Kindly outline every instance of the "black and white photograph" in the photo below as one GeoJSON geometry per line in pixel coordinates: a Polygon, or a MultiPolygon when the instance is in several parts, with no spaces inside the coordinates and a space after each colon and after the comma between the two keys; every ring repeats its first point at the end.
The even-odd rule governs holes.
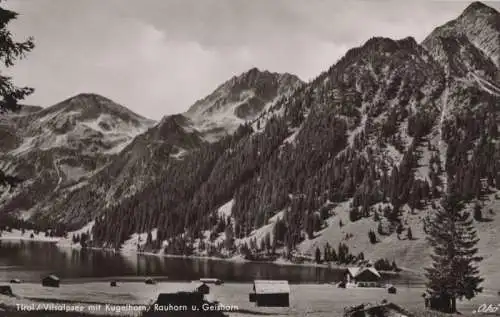
{"type": "Polygon", "coordinates": [[[0,317],[88,317],[119,316],[156,317],[262,317],[267,316],[324,317],[454,317],[500,316],[500,57],[500,1],[289,0],[0,0],[0,317]]]}

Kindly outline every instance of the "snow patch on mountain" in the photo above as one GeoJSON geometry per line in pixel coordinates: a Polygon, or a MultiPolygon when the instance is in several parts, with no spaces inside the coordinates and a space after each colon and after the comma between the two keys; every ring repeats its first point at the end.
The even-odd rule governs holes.
{"type": "MultiPolygon", "coordinates": [[[[146,244],[149,232],[145,232],[141,233],[134,233],[129,239],[124,242],[120,250],[120,252],[125,253],[133,253],[137,252],[140,248],[146,244]]],[[[150,233],[153,241],[156,240],[157,236],[157,229],[153,229],[150,233]]]]}
{"type": "Polygon", "coordinates": [[[273,229],[277,221],[282,219],[284,216],[284,211],[280,211],[269,219],[267,224],[257,229],[252,231],[249,236],[241,239],[236,239],[235,245],[240,246],[245,244],[250,244],[250,240],[255,239],[258,244],[269,234],[272,240],[273,234],[273,229]]]}
{"type": "Polygon", "coordinates": [[[234,202],[234,199],[231,200],[219,208],[217,212],[218,216],[221,217],[227,218],[231,216],[232,214],[232,209],[235,201],[234,202]]]}

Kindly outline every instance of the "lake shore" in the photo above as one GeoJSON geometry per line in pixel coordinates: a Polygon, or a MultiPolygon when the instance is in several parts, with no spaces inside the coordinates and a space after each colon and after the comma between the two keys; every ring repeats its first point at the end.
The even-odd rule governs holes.
{"type": "MultiPolygon", "coordinates": [[[[273,261],[252,261],[244,259],[240,254],[232,257],[220,257],[197,255],[181,255],[169,254],[162,252],[148,252],[138,251],[132,248],[127,248],[119,251],[109,248],[102,248],[90,247],[88,249],[121,254],[125,256],[132,256],[136,255],[151,256],[169,258],[194,259],[216,261],[222,261],[232,263],[263,263],[284,266],[309,267],[327,269],[346,269],[350,265],[342,265],[330,263],[329,264],[309,262],[296,263],[281,257],[273,261]]],[[[54,243],[58,248],[67,249],[73,249],[77,250],[82,249],[81,244],[74,244],[69,238],[55,237],[50,237],[46,236],[42,233],[35,235],[31,230],[27,230],[24,234],[18,230],[12,230],[12,232],[2,232],[0,240],[35,242],[54,243]],[[33,233],[33,237],[30,236],[33,233]]],[[[405,276],[415,278],[419,276],[414,270],[408,270],[403,268],[401,272],[387,271],[380,271],[386,275],[405,276]]]]}

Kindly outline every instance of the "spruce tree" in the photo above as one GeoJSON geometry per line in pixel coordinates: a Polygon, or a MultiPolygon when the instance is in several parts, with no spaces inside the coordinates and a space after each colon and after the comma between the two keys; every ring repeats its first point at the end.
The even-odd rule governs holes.
{"type": "Polygon", "coordinates": [[[317,247],[315,253],[315,259],[316,263],[319,263],[317,264],[321,263],[321,252],[319,248],[320,247],[317,247]]]}
{"type": "Polygon", "coordinates": [[[323,257],[325,262],[327,262],[331,261],[330,250],[331,249],[329,244],[328,241],[324,247],[324,253],[323,257]]]}
{"type": "Polygon", "coordinates": [[[371,228],[370,231],[368,233],[369,239],[371,243],[372,244],[376,244],[377,242],[377,238],[375,233],[371,228]]]}
{"type": "MultiPolygon", "coordinates": [[[[24,56],[34,48],[34,43],[32,38],[29,38],[23,42],[16,42],[7,27],[9,23],[17,18],[18,13],[6,9],[0,6],[0,64],[3,64],[4,68],[8,68],[13,66],[16,60],[22,59],[24,56]]],[[[18,101],[23,99],[32,93],[35,89],[27,87],[18,87],[13,84],[12,78],[6,75],[4,69],[0,69],[0,115],[7,111],[18,111],[20,108],[18,101]]],[[[6,177],[0,168],[0,184],[6,177]]],[[[17,183],[18,179],[14,182],[17,183]]]]}
{"type": "MultiPolygon", "coordinates": [[[[13,66],[16,60],[22,59],[29,52],[34,48],[34,43],[32,37],[22,42],[16,42],[13,38],[11,33],[7,28],[8,24],[17,18],[18,13],[0,7],[0,63],[6,68],[13,66]]],[[[23,99],[29,95],[34,91],[32,88],[24,87],[16,87],[13,83],[11,77],[5,76],[4,72],[0,71],[4,74],[0,74],[0,99],[0,113],[10,110],[11,111],[19,110],[18,101],[23,99]]]]}
{"type": "Polygon", "coordinates": [[[448,306],[444,309],[456,313],[456,300],[465,298],[469,300],[482,291],[480,285],[483,280],[479,275],[477,264],[483,259],[477,255],[478,250],[476,246],[479,240],[469,213],[463,210],[463,205],[455,194],[450,194],[442,201],[441,206],[426,224],[428,232],[427,238],[433,250],[431,256],[433,264],[426,269],[427,285],[428,292],[433,296],[440,297],[448,306]]]}
{"type": "Polygon", "coordinates": [[[474,213],[473,215],[475,220],[478,221],[482,221],[483,219],[482,213],[482,209],[480,205],[478,204],[477,203],[474,207],[474,213]]]}

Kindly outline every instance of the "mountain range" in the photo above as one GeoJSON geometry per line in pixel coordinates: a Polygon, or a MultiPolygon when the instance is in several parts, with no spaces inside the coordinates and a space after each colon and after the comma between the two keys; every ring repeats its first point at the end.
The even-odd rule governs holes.
{"type": "Polygon", "coordinates": [[[349,51],[328,69],[309,82],[303,82],[296,76],[252,69],[223,83],[210,95],[196,102],[186,113],[168,116],[155,123],[103,97],[92,94],[81,94],[48,108],[29,108],[22,113],[5,116],[1,121],[0,166],[3,176],[0,211],[50,226],[57,222],[75,230],[88,225],[91,245],[121,248],[134,237],[139,247],[171,253],[231,256],[247,249],[293,250],[301,254],[312,254],[316,248],[346,244],[351,253],[374,259],[385,258],[397,261],[403,267],[420,272],[428,262],[424,221],[447,192],[455,192],[471,210],[480,209],[484,217],[475,221],[481,239],[479,248],[484,258],[480,269],[493,280],[500,277],[495,265],[500,259],[500,239],[496,234],[500,219],[495,213],[500,210],[500,13],[479,2],[473,2],[456,19],[436,28],[421,44],[411,37],[398,40],[376,37],[349,51]],[[369,240],[368,233],[376,230],[377,244],[369,240]],[[411,240],[400,232],[412,232],[411,240]],[[143,234],[147,237],[139,241],[137,234],[143,234]]]}

